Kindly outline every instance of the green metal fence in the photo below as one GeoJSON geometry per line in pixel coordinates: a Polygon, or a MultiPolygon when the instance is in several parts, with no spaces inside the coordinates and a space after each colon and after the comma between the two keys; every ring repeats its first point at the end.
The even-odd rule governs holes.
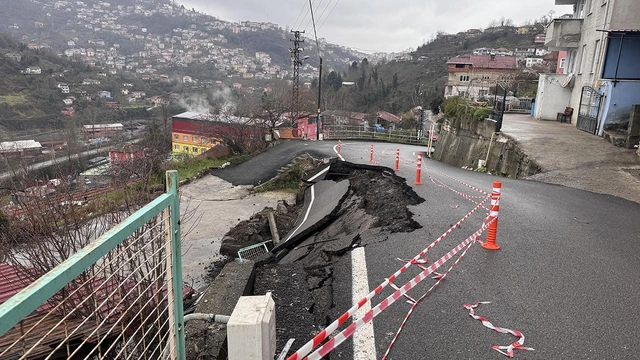
{"type": "Polygon", "coordinates": [[[181,267],[178,179],[176,170],[166,173],[166,192],[94,241],[71,256],[52,270],[0,305],[0,359],[185,359],[184,333],[183,290],[181,267]]]}
{"type": "Polygon", "coordinates": [[[362,126],[353,126],[327,125],[322,131],[324,139],[327,140],[331,139],[334,140],[355,139],[370,140],[419,145],[427,145],[428,141],[428,137],[420,135],[417,131],[405,130],[402,129],[396,130],[387,129],[383,131],[376,131],[376,129],[372,127],[365,128],[362,126]]]}

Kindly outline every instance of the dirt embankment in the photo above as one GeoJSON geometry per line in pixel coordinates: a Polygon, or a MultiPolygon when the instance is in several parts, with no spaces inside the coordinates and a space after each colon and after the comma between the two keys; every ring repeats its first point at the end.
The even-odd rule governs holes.
{"type": "Polygon", "coordinates": [[[253,294],[262,294],[271,291],[276,303],[276,311],[278,315],[278,326],[277,343],[278,353],[289,338],[309,339],[328,324],[334,316],[334,265],[353,248],[387,240],[390,233],[399,232],[410,232],[420,227],[407,207],[424,202],[403,179],[395,175],[391,169],[373,166],[353,164],[345,162],[336,162],[331,167],[325,179],[337,181],[347,179],[350,183],[347,195],[333,218],[326,225],[297,245],[290,247],[288,254],[278,263],[267,264],[257,269],[253,294]]]}

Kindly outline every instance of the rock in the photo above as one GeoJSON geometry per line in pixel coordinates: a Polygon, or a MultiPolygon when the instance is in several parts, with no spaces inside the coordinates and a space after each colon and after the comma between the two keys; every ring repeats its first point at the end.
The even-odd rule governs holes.
{"type": "Polygon", "coordinates": [[[274,254],[270,252],[269,252],[259,256],[253,260],[255,264],[256,268],[270,263],[275,261],[276,258],[274,254]]]}

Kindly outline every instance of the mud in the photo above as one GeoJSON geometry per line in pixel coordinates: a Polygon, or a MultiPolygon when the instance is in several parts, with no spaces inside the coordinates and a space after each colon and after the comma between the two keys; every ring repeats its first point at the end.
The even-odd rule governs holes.
{"type": "Polygon", "coordinates": [[[256,276],[254,294],[263,294],[270,290],[276,300],[276,311],[278,315],[277,336],[277,345],[278,353],[289,338],[301,339],[292,347],[297,348],[329,324],[335,314],[334,303],[334,264],[356,247],[388,240],[390,232],[410,232],[420,227],[406,207],[424,202],[402,178],[396,176],[391,169],[374,166],[353,164],[346,162],[334,162],[327,174],[326,180],[340,181],[345,179],[350,182],[348,193],[335,215],[326,225],[300,243],[289,248],[287,253],[278,264],[269,264],[256,269],[256,276]]]}

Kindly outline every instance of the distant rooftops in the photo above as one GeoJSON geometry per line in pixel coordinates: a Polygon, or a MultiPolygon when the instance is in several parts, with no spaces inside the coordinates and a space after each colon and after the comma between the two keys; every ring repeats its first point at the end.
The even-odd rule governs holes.
{"type": "Polygon", "coordinates": [[[475,68],[496,69],[517,69],[517,58],[513,56],[497,56],[475,55],[468,55],[460,55],[450,59],[447,63],[449,65],[470,65],[475,68]]]}
{"type": "Polygon", "coordinates": [[[0,142],[0,153],[19,152],[26,150],[37,149],[43,148],[40,143],[34,140],[20,140],[22,141],[0,142]]]}

